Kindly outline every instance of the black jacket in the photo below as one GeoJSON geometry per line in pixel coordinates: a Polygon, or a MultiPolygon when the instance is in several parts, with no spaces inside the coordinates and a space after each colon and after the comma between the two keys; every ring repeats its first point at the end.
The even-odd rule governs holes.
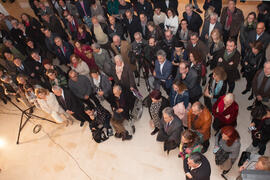
{"type": "MultiPolygon", "coordinates": [[[[264,32],[258,39],[259,42],[260,40],[263,44],[263,49],[265,50],[267,47],[270,41],[270,35],[266,32],[264,32]]],[[[252,43],[256,41],[256,37],[257,35],[256,30],[252,30],[254,31],[249,32],[248,37],[248,43],[252,43]]],[[[248,46],[250,45],[246,44],[247,47],[250,47],[248,46]]]]}
{"type": "Polygon", "coordinates": [[[202,26],[202,21],[203,23],[201,16],[197,13],[194,11],[193,10],[192,15],[190,21],[188,21],[187,13],[185,12],[183,12],[183,17],[186,21],[187,19],[188,25],[188,29],[194,32],[197,32],[199,34],[200,27],[202,26]]]}

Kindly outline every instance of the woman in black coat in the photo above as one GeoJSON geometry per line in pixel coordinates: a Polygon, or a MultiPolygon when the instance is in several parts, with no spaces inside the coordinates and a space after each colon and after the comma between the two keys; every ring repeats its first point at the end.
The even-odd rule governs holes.
{"type": "Polygon", "coordinates": [[[242,67],[243,77],[245,77],[247,81],[246,89],[241,93],[244,94],[245,94],[251,90],[252,85],[252,81],[257,71],[257,70],[262,68],[265,61],[265,55],[263,51],[263,46],[262,42],[258,41],[256,41],[251,44],[251,49],[247,52],[245,57],[243,61],[242,62],[242,67]]]}

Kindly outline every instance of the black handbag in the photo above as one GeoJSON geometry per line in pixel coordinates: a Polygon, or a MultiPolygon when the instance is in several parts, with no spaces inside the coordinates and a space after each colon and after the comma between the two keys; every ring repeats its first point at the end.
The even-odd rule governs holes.
{"type": "Polygon", "coordinates": [[[109,138],[104,131],[104,128],[100,128],[100,129],[93,130],[92,132],[92,136],[95,141],[95,142],[100,143],[107,140],[109,138]]]}
{"type": "Polygon", "coordinates": [[[250,158],[251,153],[246,151],[243,151],[240,158],[238,163],[238,167],[242,166],[246,161],[247,159],[251,159],[250,158]]]}
{"type": "Polygon", "coordinates": [[[229,157],[230,152],[227,152],[222,149],[222,147],[218,148],[220,149],[215,153],[215,161],[216,165],[222,165],[229,157]]]}

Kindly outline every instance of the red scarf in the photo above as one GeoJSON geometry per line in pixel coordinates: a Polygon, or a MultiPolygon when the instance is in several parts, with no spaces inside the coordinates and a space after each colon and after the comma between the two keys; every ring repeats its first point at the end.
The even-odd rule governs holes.
{"type": "Polygon", "coordinates": [[[227,20],[226,27],[230,27],[232,22],[232,14],[233,14],[228,8],[227,10],[227,16],[228,14],[227,20]]]}

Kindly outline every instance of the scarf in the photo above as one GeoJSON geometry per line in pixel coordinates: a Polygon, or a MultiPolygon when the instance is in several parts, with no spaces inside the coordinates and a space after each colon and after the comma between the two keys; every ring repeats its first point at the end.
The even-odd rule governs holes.
{"type": "Polygon", "coordinates": [[[224,100],[223,100],[225,96],[223,96],[223,98],[218,104],[218,112],[221,113],[224,111],[225,103],[224,105],[224,100]]]}
{"type": "Polygon", "coordinates": [[[228,8],[227,11],[227,20],[225,28],[227,29],[231,29],[230,28],[232,21],[232,13],[228,8]]]}
{"type": "Polygon", "coordinates": [[[124,64],[121,65],[123,66],[118,67],[120,66],[116,66],[115,68],[116,70],[116,74],[119,80],[121,80],[121,76],[123,71],[124,64]]]}
{"type": "Polygon", "coordinates": [[[232,53],[231,51],[230,55],[227,51],[226,49],[223,57],[223,58],[226,62],[227,61],[235,54],[236,50],[235,48],[232,53]]]}
{"type": "Polygon", "coordinates": [[[73,63],[73,67],[76,68],[77,68],[78,64],[79,63],[73,63]]]}

